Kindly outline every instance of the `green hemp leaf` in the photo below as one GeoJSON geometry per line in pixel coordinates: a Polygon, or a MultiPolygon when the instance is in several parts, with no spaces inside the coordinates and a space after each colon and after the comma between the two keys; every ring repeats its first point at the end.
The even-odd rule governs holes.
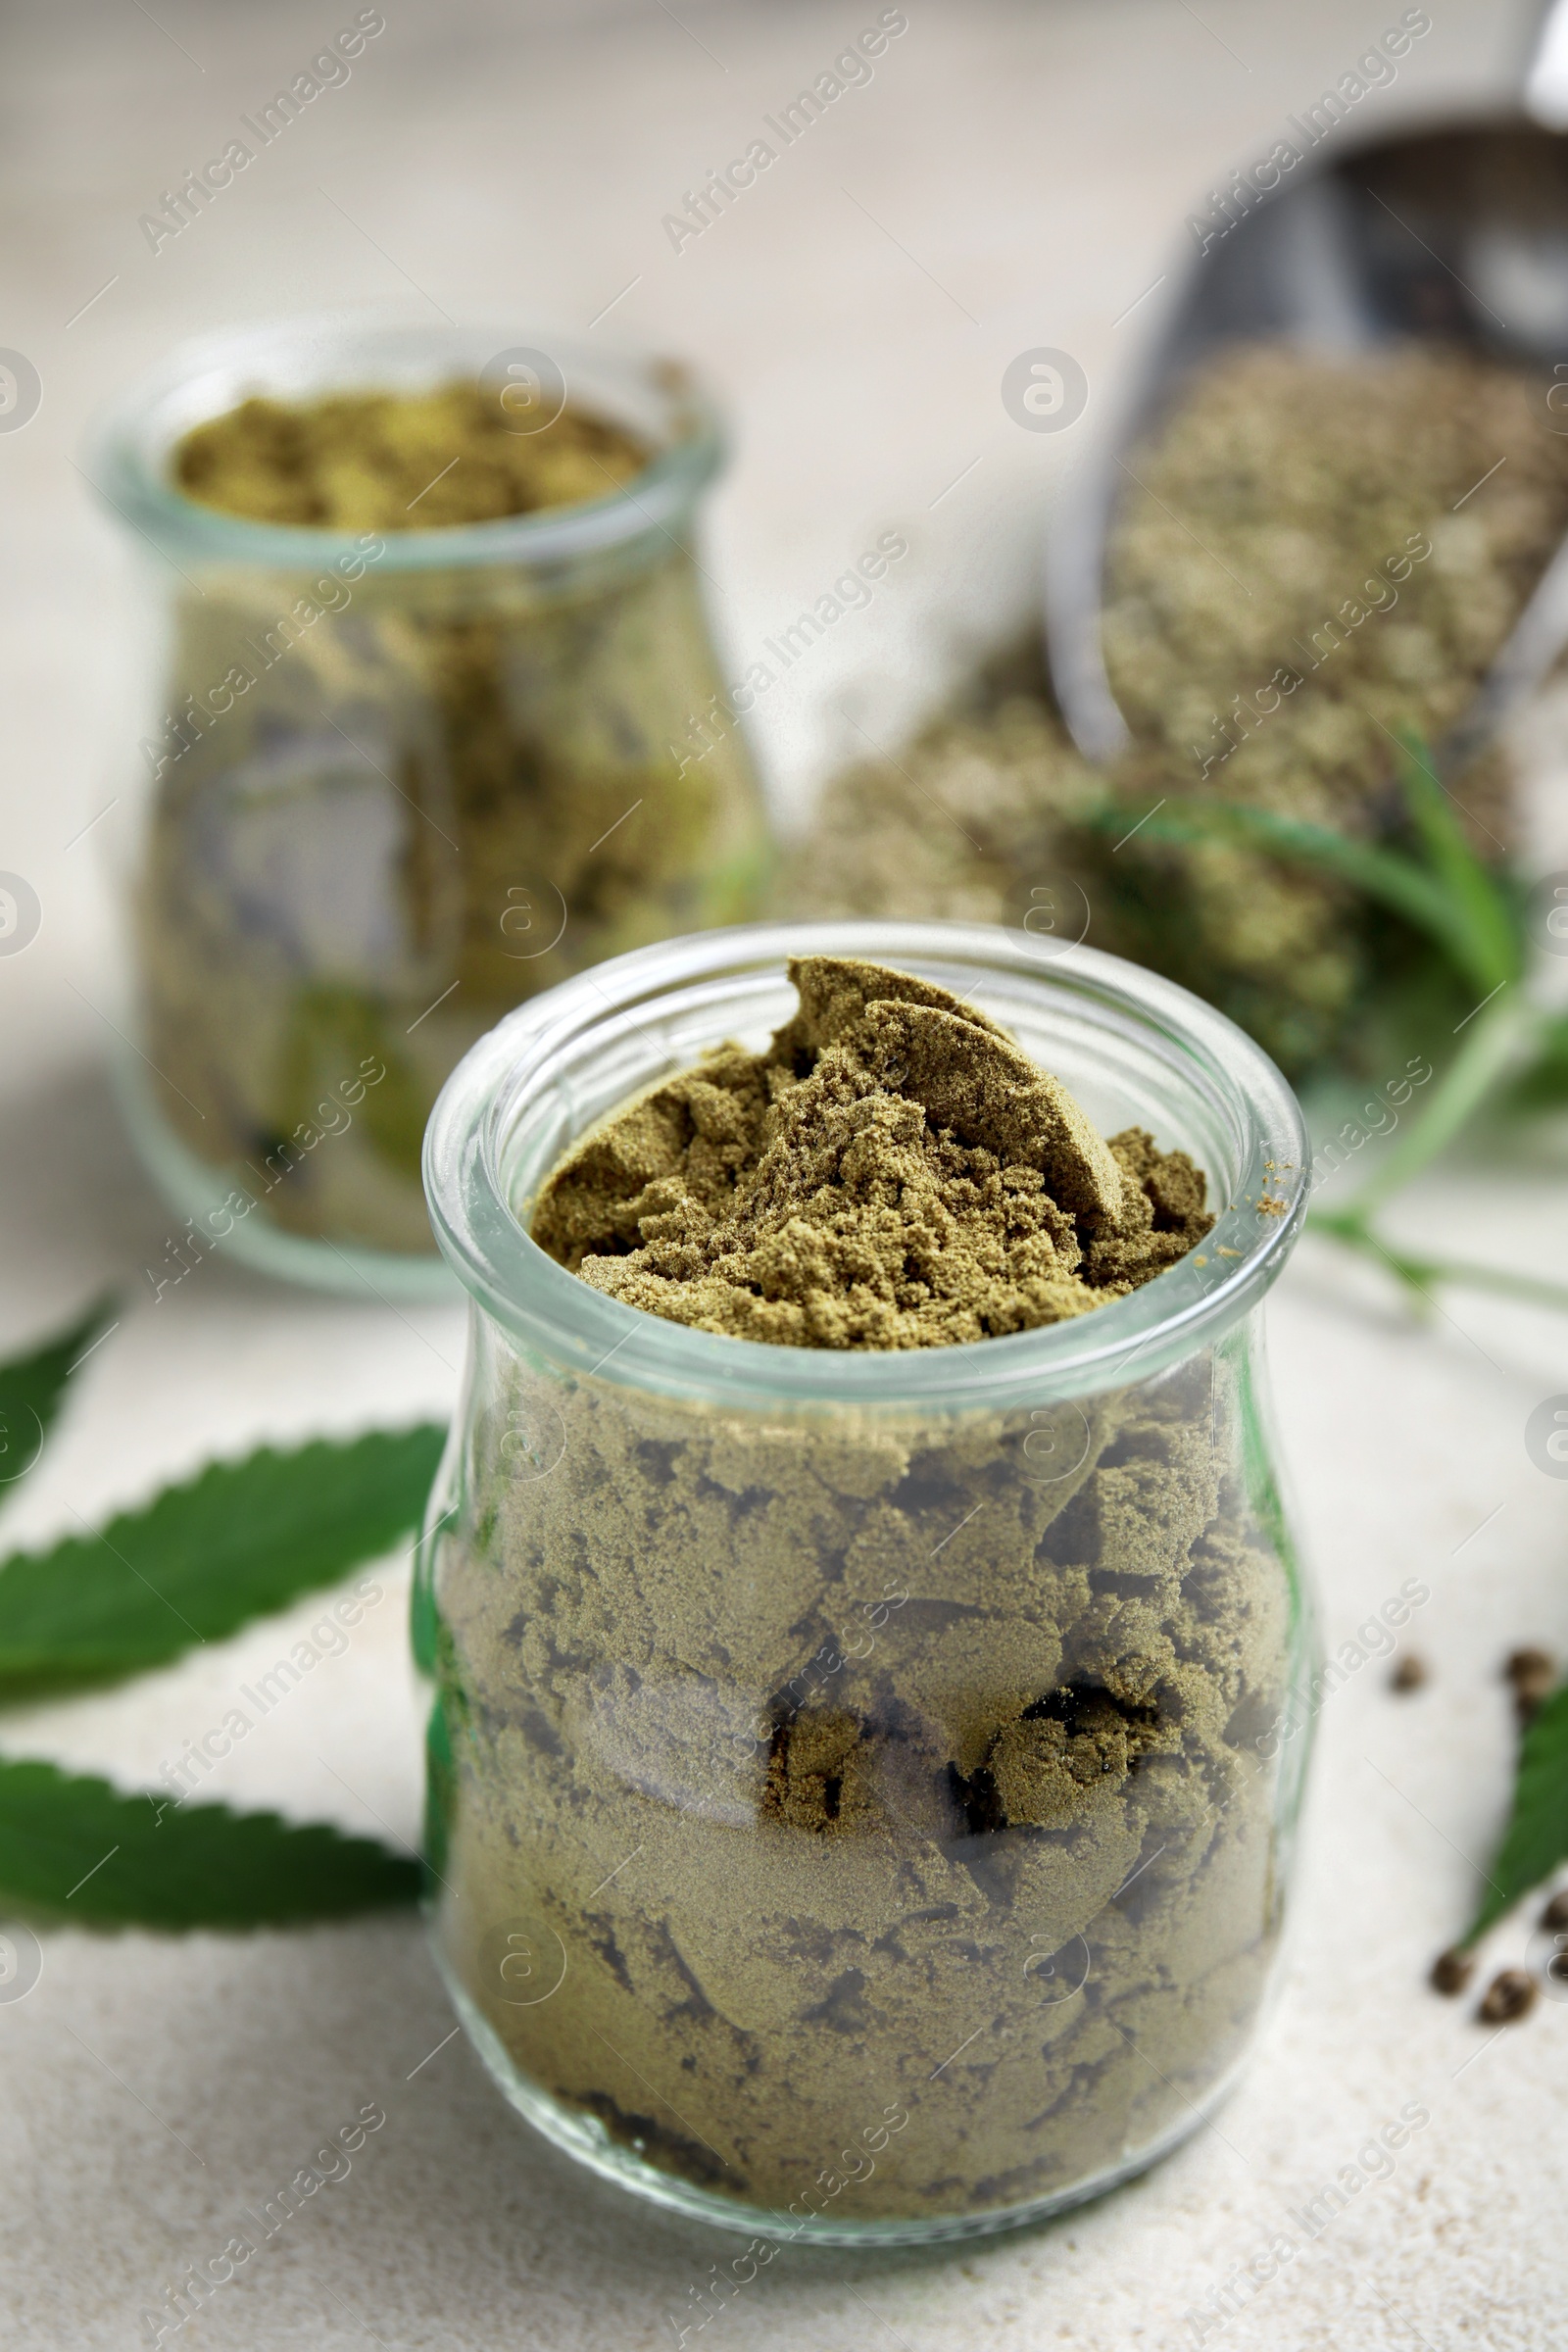
{"type": "Polygon", "coordinates": [[[177,1804],[165,1795],[120,1793],[101,1779],[67,1775],[46,1762],[0,1760],[0,1886],[10,1905],[75,1924],[106,1926],[142,1925],[170,1930],[257,1928],[409,1904],[418,1897],[420,1867],[373,1840],[347,1836],[326,1825],[290,1826],[271,1813],[236,1814],[220,1804],[177,1804]]]}
{"type": "MultiPolygon", "coordinates": [[[[419,1521],[446,1433],[428,1423],[402,1433],[376,1432],[347,1443],[316,1442],[286,1452],[264,1447],[238,1463],[216,1465],[105,1529],[0,1564],[0,1700],[104,1681],[168,1661],[192,1643],[221,1638],[385,1550],[419,1521]]],[[[273,1815],[178,1802],[159,1791],[126,1796],[99,1779],[67,1775],[46,1762],[0,1759],[0,1902],[74,1923],[174,1929],[282,1925],[409,1903],[418,1895],[420,1866],[374,1840],[345,1836],[328,1825],[289,1826],[273,1815]]],[[[33,1466],[57,1414],[70,1373],[105,1328],[115,1302],[106,1300],[35,1351],[0,1366],[0,1483],[33,1466]]]]}
{"type": "Polygon", "coordinates": [[[42,1553],[18,1553],[0,1565],[0,1700],[117,1678],[165,1663],[195,1643],[220,1639],[380,1553],[417,1525],[445,1440],[441,1427],[423,1424],[404,1433],[376,1432],[346,1443],[315,1442],[287,1452],[266,1447],[235,1463],[214,1464],[188,1484],[166,1490],[144,1508],[118,1516],[101,1532],[69,1537],[42,1553]]]}
{"type": "MultiPolygon", "coordinates": [[[[1518,978],[1525,964],[1521,911],[1507,885],[1475,856],[1440,782],[1428,749],[1410,730],[1400,730],[1400,780],[1413,842],[1408,850],[1366,844],[1326,826],[1248,805],[1194,797],[1162,808],[1139,823],[1143,839],[1185,844],[1225,839],[1338,879],[1396,914],[1438,946],[1453,968],[1484,996],[1518,978]]],[[[1128,807],[1111,801],[1091,822],[1107,831],[1128,821],[1128,807]]]]}
{"type": "Polygon", "coordinates": [[[1544,1882],[1568,1854],[1568,1687],[1565,1683],[1540,1708],[1523,1732],[1510,1821],[1489,1875],[1487,1890],[1463,1942],[1472,1944],[1522,1896],[1544,1882]]]}
{"type": "Polygon", "coordinates": [[[1532,1063],[1516,1078],[1508,1096],[1508,1106],[1523,1112],[1557,1109],[1568,1102],[1568,1017],[1560,1013],[1543,1017],[1537,1054],[1532,1063]]]}
{"type": "Polygon", "coordinates": [[[0,1365],[0,1492],[33,1466],[61,1406],[69,1375],[104,1331],[117,1302],[110,1296],[97,1301],[83,1317],[27,1354],[0,1365]]]}
{"type": "MultiPolygon", "coordinates": [[[[1467,839],[1428,745],[1409,727],[1396,734],[1410,846],[1396,849],[1360,843],[1333,829],[1244,805],[1192,798],[1139,821],[1145,839],[1184,843],[1227,839],[1337,878],[1396,914],[1439,947],[1455,976],[1476,992],[1478,1001],[1454,1033],[1463,1039],[1417,1117],[1346,1205],[1310,1212],[1308,1227],[1373,1258],[1423,1306],[1431,1306],[1434,1286],[1450,1283],[1521,1298],[1547,1308],[1568,1309],[1568,1288],[1472,1260],[1415,1256],[1388,1245],[1371,1226],[1372,1214],[1418,1174],[1487,1105],[1501,1102],[1517,1109],[1552,1107],[1568,1097],[1568,1023],[1531,1001],[1522,985],[1530,961],[1522,892],[1514,879],[1480,860],[1467,839]]],[[[1102,829],[1121,824],[1129,811],[1110,803],[1092,820],[1102,829]]]]}

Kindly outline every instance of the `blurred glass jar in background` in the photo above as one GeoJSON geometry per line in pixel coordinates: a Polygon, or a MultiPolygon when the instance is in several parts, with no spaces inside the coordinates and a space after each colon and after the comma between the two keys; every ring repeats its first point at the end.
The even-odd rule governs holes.
{"type": "Polygon", "coordinates": [[[155,554],[166,628],[141,753],[134,823],[122,829],[134,1044],[118,1068],[123,1108],[149,1170],[198,1232],[269,1270],[333,1288],[364,1276],[406,1296],[446,1287],[419,1188],[419,1142],[433,1100],[456,1061],[504,1012],[583,966],[664,936],[744,918],[764,882],[767,835],[742,739],[727,717],[689,540],[696,508],[723,456],[713,412],[677,367],[565,350],[497,350],[493,333],[302,322],[241,330],[184,350],[127,393],[99,431],[91,472],[104,501],[155,554]],[[564,406],[627,437],[647,462],[601,497],[449,526],[357,531],[244,518],[184,494],[174,467],[185,435],[256,396],[303,409],[339,394],[425,394],[475,383],[516,432],[545,432],[564,406]]]}

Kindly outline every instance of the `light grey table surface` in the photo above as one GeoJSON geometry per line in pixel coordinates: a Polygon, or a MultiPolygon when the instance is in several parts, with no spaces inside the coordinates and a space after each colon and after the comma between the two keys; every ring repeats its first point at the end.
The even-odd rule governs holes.
{"type": "MultiPolygon", "coordinates": [[[[1005,363],[1036,344],[1070,349],[1108,400],[1194,195],[1273,137],[1400,10],[1121,0],[1093,5],[907,4],[908,30],[741,207],[675,253],[662,217],[877,12],[874,7],[414,7],[386,0],[386,32],[210,213],[154,255],[137,218],[355,12],[107,0],[12,24],[0,176],[8,226],[0,337],[38,368],[42,409],[1,440],[0,862],[39,892],[42,931],[0,966],[0,1349],[24,1343],[113,1278],[130,1300],[45,1460],[7,1502],[7,1541],[37,1542],[246,1445],[450,1410],[463,1352],[462,1314],[287,1293],[213,1261],[155,1305],[142,1276],[172,1229],[120,1137],[102,1074],[117,983],[112,889],[97,849],[132,781],[146,597],[120,535],[91,514],[73,464],[87,416],[127,375],[187,332],[262,314],[342,305],[500,316],[681,350],[710,371],[733,413],[737,454],[710,516],[716,628],[737,668],[885,526],[906,531],[908,564],[762,703],[758,747],[787,816],[864,732],[891,741],[980,645],[1028,613],[1042,519],[1088,439],[1020,433],[998,396],[1005,363]]],[[[1529,1463],[1523,1422],[1568,1377],[1562,1326],[1533,1312],[1457,1298],[1425,1330],[1321,1248],[1302,1249],[1272,1308],[1279,1423],[1332,1643],[1412,1575],[1433,1592],[1413,1631],[1436,1681],[1400,1701],[1369,1664],[1325,1707],[1283,1996],[1249,2078],[1219,2119],[1149,2179],[1057,2227],[943,2257],[784,2257],[700,2339],[736,2346],[1169,2346],[1197,2341],[1185,2318],[1407,2101],[1432,2117],[1404,2153],[1213,2340],[1237,2347],[1539,2347],[1563,2338],[1568,2007],[1494,2039],[1421,1987],[1424,1963],[1461,1918],[1504,1806],[1512,1738],[1497,1660],[1514,1641],[1568,1646],[1568,1493],[1529,1463]]],[[[50,1936],[37,1990],[0,2009],[0,2309],[17,2347],[128,2347],[175,2281],[367,2099],[385,2103],[388,2127],[185,2334],[215,2347],[537,2345],[558,2352],[665,2345],[727,2239],[643,2211],[577,2174],[514,2122],[466,2045],[452,2020],[411,1922],[242,1938],[50,1936]]],[[[227,1797],[412,1837],[417,1809],[416,1734],[397,1571],[360,1635],[223,1767],[227,1797]]],[[[285,1619],[118,1693],[10,1715],[4,1744],[142,1785],[291,1636],[285,1619]]],[[[1401,1231],[1568,1275],[1560,1151],[1546,1135],[1524,1168],[1461,1159],[1400,1207],[1401,1231]]],[[[1367,122],[1500,91],[1518,54],[1521,11],[1432,0],[1433,29],[1367,122]]],[[[1535,726],[1536,848],[1568,863],[1556,719],[1535,726]]]]}

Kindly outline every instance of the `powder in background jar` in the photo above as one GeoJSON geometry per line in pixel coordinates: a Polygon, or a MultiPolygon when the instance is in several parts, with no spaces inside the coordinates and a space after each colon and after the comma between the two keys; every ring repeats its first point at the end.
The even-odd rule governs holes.
{"type": "Polygon", "coordinates": [[[696,760],[676,741],[719,686],[690,550],[627,508],[634,546],[534,561],[498,527],[483,561],[414,562],[408,542],[438,530],[607,499],[639,477],[653,452],[633,430],[570,406],[539,431],[513,430],[499,393],[457,381],[429,391],[361,390],[296,404],[259,397],[191,429],[172,456],[172,480],[190,500],[260,526],[249,554],[177,594],[163,743],[145,742],[156,787],[137,895],[141,1038],[160,1113],[180,1144],[295,1234],[413,1255],[432,1249],[419,1173],[419,1141],[435,1096],[460,1055],[516,1003],[589,964],[661,938],[752,914],[766,857],[763,818],[738,732],[696,760]],[[281,535],[299,526],[344,534],[346,554],[306,567],[281,535]],[[352,1119],[341,1098],[346,1081],[360,1086],[352,1119]]]}
{"type": "Polygon", "coordinates": [[[651,451],[626,428],[569,406],[537,431],[520,431],[498,395],[460,379],[428,392],[360,391],[296,404],[259,395],[185,433],[174,455],[174,479],[186,496],[226,514],[265,523],[351,532],[449,528],[605,497],[644,468],[651,451]]]}

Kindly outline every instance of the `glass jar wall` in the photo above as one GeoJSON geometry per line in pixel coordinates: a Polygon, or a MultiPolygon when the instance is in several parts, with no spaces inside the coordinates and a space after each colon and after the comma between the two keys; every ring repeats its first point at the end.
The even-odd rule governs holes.
{"type": "Polygon", "coordinates": [[[105,499],[157,553],[168,619],[131,836],[123,839],[134,1045],[120,1072],[130,1123],[156,1177],[197,1229],[271,1269],[337,1288],[364,1273],[397,1293],[444,1287],[419,1189],[419,1144],[431,1104],[452,1065],[507,1009],[586,965],[650,940],[745,916],[762,880],[764,832],[755,781],[722,699],[689,540],[694,510],[721,456],[712,415],[678,369],[559,350],[500,382],[525,427],[551,410],[551,369],[581,411],[626,428],[651,452],[646,469],[600,500],[452,528],[348,533],[243,520],[195,503],[171,482],[172,453],[187,431],[259,391],[296,403],[346,390],[420,391],[478,376],[497,357],[493,338],[453,331],[302,325],[233,334],[183,353],[127,397],[102,433],[92,467],[105,499]]]}
{"type": "Polygon", "coordinates": [[[467,1387],[420,1558],[416,1643],[430,1683],[429,1788],[433,1939],[459,2011],[509,2097],[558,2144],[648,2196],[767,2237],[909,2241],[985,2231],[1075,2202],[1139,2169],[1196,2127],[1230,2082],[1259,2014],[1278,1944],[1302,1756],[1280,1730],[1310,1661],[1309,1614],[1282,1516],[1259,1383],[1259,1301],[1292,1246],[1304,1202],[1300,1118],[1278,1071],[1221,1015],[1147,973],[1085,950],[1049,961],[1024,935],[957,926],[852,923],[740,931],[640,952],[510,1017],[454,1074],[432,1121],[425,1165],[438,1238],[474,1300],[467,1387]],[[848,955],[916,972],[1002,1021],[1107,1131],[1140,1123],[1206,1167],[1219,1222],[1200,1250],[1134,1295],[1065,1324],[967,1346],[877,1354],[765,1347],[668,1324],[587,1288],[527,1240],[527,1200],[565,1144],[629,1094],[731,1036],[756,1046],[793,1010],[788,954],[848,955]]]}

